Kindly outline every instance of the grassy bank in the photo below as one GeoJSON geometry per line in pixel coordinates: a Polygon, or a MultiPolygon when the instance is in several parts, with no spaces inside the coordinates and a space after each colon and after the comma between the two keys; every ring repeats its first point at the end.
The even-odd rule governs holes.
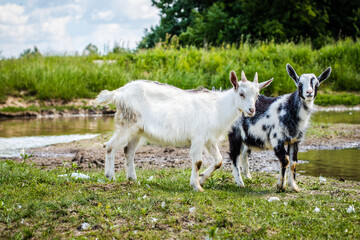
{"type": "MultiPolygon", "coordinates": [[[[261,81],[274,77],[274,82],[264,90],[266,95],[276,96],[296,90],[294,84],[285,71],[285,65],[289,62],[299,73],[312,72],[319,74],[330,65],[333,69],[331,77],[320,88],[335,91],[352,91],[350,105],[355,105],[360,103],[358,95],[360,88],[360,62],[355,60],[360,58],[360,41],[344,40],[324,47],[318,50],[312,50],[310,44],[305,43],[299,44],[288,43],[284,44],[262,43],[251,45],[244,43],[238,47],[230,46],[225,46],[221,48],[199,49],[191,47],[176,49],[171,46],[162,46],[144,51],[132,52],[124,51],[117,54],[109,54],[105,56],[29,56],[18,59],[0,60],[0,99],[5,99],[7,95],[20,96],[34,96],[38,99],[59,99],[70,100],[80,98],[94,98],[101,89],[115,89],[134,79],[149,79],[167,83],[186,89],[202,86],[209,88],[230,88],[228,77],[231,70],[239,71],[244,70],[250,80],[257,70],[261,81]],[[106,60],[114,60],[114,62],[99,64],[92,62],[99,59],[106,60]]],[[[335,101],[336,105],[341,103],[341,98],[335,101]]]]}
{"type": "Polygon", "coordinates": [[[206,184],[204,193],[193,192],[189,186],[190,171],[173,169],[149,170],[138,170],[139,185],[125,181],[123,171],[115,182],[108,182],[100,171],[87,172],[91,179],[86,180],[61,177],[57,175],[73,172],[77,166],[59,168],[54,170],[42,170],[28,164],[15,163],[11,161],[0,161],[0,238],[28,239],[57,238],[104,238],[157,239],[162,238],[203,239],[207,236],[213,239],[224,239],[243,238],[247,239],[274,238],[304,238],[308,239],[331,238],[360,238],[360,231],[358,227],[360,203],[358,199],[360,188],[359,182],[340,182],[330,179],[320,184],[318,178],[299,176],[299,186],[303,189],[302,193],[275,193],[275,175],[261,173],[255,173],[252,180],[246,180],[246,188],[240,189],[236,187],[229,172],[219,170],[206,184]],[[89,230],[78,230],[81,223],[89,223],[89,230]],[[281,201],[269,202],[269,197],[278,197],[281,201]],[[355,212],[346,212],[350,204],[355,208],[355,212]],[[321,211],[313,211],[317,206],[321,211]]]}

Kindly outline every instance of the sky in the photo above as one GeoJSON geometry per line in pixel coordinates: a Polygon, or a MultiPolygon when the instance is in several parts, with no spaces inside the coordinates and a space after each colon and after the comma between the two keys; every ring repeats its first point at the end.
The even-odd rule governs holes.
{"type": "Polygon", "coordinates": [[[26,49],[32,48],[36,45],[42,54],[48,54],[55,55],[82,53],[85,47],[90,43],[95,44],[102,53],[108,49],[112,49],[114,45],[115,41],[121,46],[132,49],[136,48],[137,44],[144,35],[144,29],[159,24],[160,18],[158,9],[152,6],[150,0],[35,0],[0,0],[0,58],[6,58],[17,57],[26,49]]]}

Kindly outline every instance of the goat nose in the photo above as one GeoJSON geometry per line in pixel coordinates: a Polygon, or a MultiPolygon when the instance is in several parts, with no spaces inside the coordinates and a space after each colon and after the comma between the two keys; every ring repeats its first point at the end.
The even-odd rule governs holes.
{"type": "Polygon", "coordinates": [[[256,112],[255,111],[255,109],[253,108],[249,108],[249,111],[252,113],[256,112]]]}
{"type": "Polygon", "coordinates": [[[312,91],[314,90],[307,90],[306,93],[310,93],[309,94],[314,92],[312,91]]]}

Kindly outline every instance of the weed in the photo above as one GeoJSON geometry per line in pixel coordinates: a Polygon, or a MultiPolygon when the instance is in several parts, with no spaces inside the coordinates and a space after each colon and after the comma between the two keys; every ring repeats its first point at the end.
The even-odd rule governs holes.
{"type": "Polygon", "coordinates": [[[23,148],[20,154],[20,155],[22,158],[22,162],[23,164],[27,163],[30,158],[33,157],[33,153],[30,154],[30,155],[25,152],[25,148],[24,150],[23,148]]]}

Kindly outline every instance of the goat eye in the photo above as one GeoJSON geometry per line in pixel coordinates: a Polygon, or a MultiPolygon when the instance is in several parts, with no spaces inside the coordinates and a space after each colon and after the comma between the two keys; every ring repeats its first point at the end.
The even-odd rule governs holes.
{"type": "Polygon", "coordinates": [[[245,95],[242,93],[240,93],[240,96],[243,98],[245,98],[245,95]]]}

